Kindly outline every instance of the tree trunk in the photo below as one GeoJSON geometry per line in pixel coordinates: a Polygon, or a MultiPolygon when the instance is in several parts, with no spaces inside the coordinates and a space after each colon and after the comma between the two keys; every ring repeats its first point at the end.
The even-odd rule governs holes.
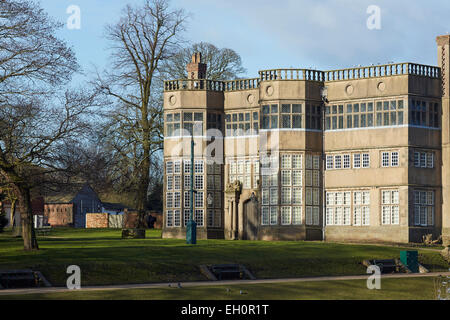
{"type": "Polygon", "coordinates": [[[16,204],[17,200],[15,199],[14,198],[11,202],[10,215],[10,226],[12,229],[13,231],[15,228],[15,220],[16,204]]]}
{"type": "Polygon", "coordinates": [[[150,166],[150,147],[148,142],[144,141],[143,148],[144,158],[141,165],[140,180],[138,188],[137,208],[138,212],[138,228],[145,228],[144,219],[147,207],[147,200],[148,196],[147,193],[150,180],[149,176],[150,166]]]}
{"type": "Polygon", "coordinates": [[[30,192],[29,188],[23,187],[19,188],[21,194],[22,202],[21,222],[22,230],[22,236],[24,243],[24,250],[27,251],[37,250],[39,249],[35,233],[33,222],[33,218],[30,192]]]}

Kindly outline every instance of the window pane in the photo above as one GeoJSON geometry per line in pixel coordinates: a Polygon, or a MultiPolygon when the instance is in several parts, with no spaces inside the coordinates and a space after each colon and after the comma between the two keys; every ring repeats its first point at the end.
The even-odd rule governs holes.
{"type": "Polygon", "coordinates": [[[194,116],[194,121],[203,121],[203,113],[195,113],[194,116]]]}
{"type": "Polygon", "coordinates": [[[293,104],[292,107],[292,113],[301,113],[302,111],[302,107],[301,109],[302,105],[300,104],[293,104]]]}
{"type": "Polygon", "coordinates": [[[289,115],[282,115],[282,128],[291,128],[291,116],[289,115]]]}
{"type": "Polygon", "coordinates": [[[186,111],[183,115],[183,120],[186,121],[191,121],[193,120],[192,115],[192,113],[186,113],[186,111]]]}
{"type": "Polygon", "coordinates": [[[271,105],[271,112],[272,114],[276,113],[274,114],[278,113],[278,105],[271,105]]]}
{"type": "Polygon", "coordinates": [[[271,116],[271,127],[272,129],[277,128],[278,128],[278,116],[271,116]]]}
{"type": "Polygon", "coordinates": [[[302,128],[302,116],[300,115],[292,115],[293,119],[292,128],[302,128]]]}

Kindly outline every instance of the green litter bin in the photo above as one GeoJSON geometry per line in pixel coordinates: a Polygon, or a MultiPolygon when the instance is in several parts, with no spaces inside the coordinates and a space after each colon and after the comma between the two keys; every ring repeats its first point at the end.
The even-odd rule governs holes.
{"type": "Polygon", "coordinates": [[[417,251],[401,251],[400,254],[400,261],[406,266],[414,273],[418,273],[419,272],[418,253],[417,251]]]}

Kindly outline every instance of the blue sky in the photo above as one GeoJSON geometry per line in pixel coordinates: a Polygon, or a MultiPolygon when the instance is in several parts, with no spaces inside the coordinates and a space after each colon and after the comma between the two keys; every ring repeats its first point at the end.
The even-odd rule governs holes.
{"type": "MultiPolygon", "coordinates": [[[[287,67],[300,68],[332,69],[391,62],[415,62],[425,64],[436,65],[437,61],[436,36],[450,32],[450,2],[446,0],[397,0],[393,1],[383,0],[246,0],[171,0],[172,8],[184,8],[191,16],[185,37],[192,43],[203,41],[210,42],[219,47],[232,48],[241,55],[248,77],[256,77],[258,70],[287,67]],[[371,4],[381,7],[381,30],[368,30],[366,23],[369,16],[366,11],[371,4]]],[[[70,30],[66,28],[59,33],[74,49],[80,64],[87,73],[93,70],[95,65],[100,69],[108,67],[107,43],[103,37],[105,25],[117,21],[126,3],[141,3],[141,0],[41,0],[41,4],[50,15],[60,21],[65,22],[70,15],[65,12],[69,5],[78,5],[81,10],[81,30],[70,30]]]]}

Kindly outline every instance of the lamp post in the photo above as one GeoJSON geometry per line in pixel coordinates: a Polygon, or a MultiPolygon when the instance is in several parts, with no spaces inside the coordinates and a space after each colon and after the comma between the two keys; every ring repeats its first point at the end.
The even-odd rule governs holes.
{"type": "Polygon", "coordinates": [[[326,162],[325,149],[325,142],[326,120],[326,105],[328,102],[327,95],[328,97],[327,87],[323,87],[320,89],[320,93],[322,101],[322,189],[323,197],[322,195],[323,208],[323,212],[322,217],[323,215],[322,230],[322,240],[325,241],[326,214],[326,200],[325,177],[326,162]]]}
{"type": "Polygon", "coordinates": [[[195,145],[193,135],[194,127],[193,125],[191,133],[191,162],[190,171],[191,169],[190,176],[190,218],[187,224],[186,233],[186,244],[196,244],[196,233],[197,225],[193,218],[194,216],[194,196],[195,192],[194,187],[194,149],[195,145]]]}

